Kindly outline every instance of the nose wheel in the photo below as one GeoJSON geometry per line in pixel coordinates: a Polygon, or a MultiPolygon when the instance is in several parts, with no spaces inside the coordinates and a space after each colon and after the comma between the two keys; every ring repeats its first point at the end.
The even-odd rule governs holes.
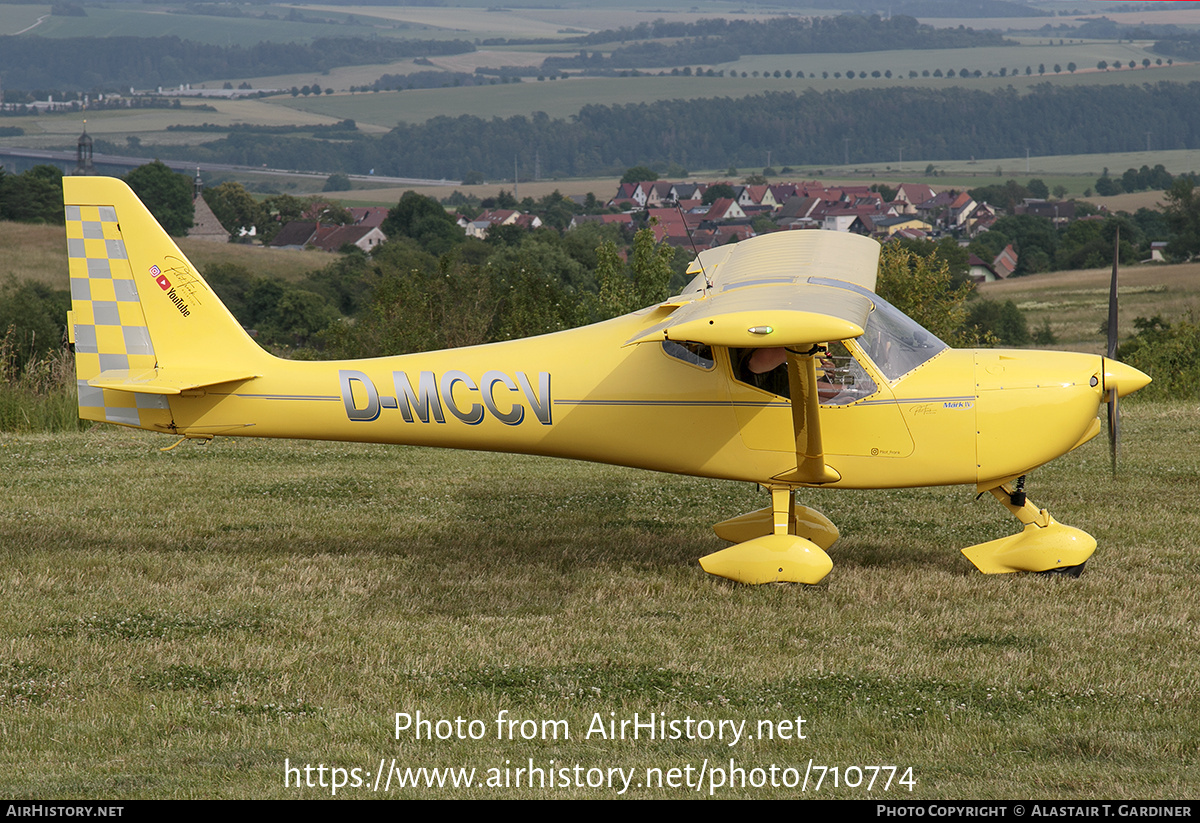
{"type": "Polygon", "coordinates": [[[987,490],[1025,526],[1020,533],[966,548],[961,551],[982,573],[989,574],[1020,572],[1030,572],[1078,577],[1097,546],[1095,539],[1084,531],[1058,522],[1044,509],[1039,509],[1026,498],[1022,476],[1015,487],[1006,484],[987,490]]]}

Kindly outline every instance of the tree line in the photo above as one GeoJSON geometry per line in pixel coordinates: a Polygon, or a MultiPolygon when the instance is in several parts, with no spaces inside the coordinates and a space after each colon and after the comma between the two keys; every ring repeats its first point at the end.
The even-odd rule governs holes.
{"type": "Polygon", "coordinates": [[[463,40],[401,40],[390,38],[336,37],[317,38],[310,43],[261,42],[252,46],[221,46],[191,41],[174,36],[152,37],[118,36],[50,39],[34,36],[4,36],[0,38],[0,71],[6,88],[21,89],[57,88],[67,90],[122,90],[176,85],[198,79],[215,80],[278,74],[320,72],[341,66],[392,62],[413,57],[458,54],[475,51],[474,43],[463,40]]]}
{"type": "Polygon", "coordinates": [[[996,32],[959,28],[937,28],[921,24],[913,17],[898,14],[886,19],[875,16],[847,15],[832,17],[801,18],[789,17],[766,20],[727,20],[723,18],[700,20],[693,23],[658,21],[620,29],[604,31],[578,38],[581,45],[636,42],[614,48],[609,56],[583,51],[574,58],[546,58],[542,66],[548,70],[571,68],[625,68],[679,66],[701,61],[705,63],[732,62],[744,55],[761,54],[859,53],[872,51],[965,48],[1012,44],[996,32]]]}
{"type": "Polygon", "coordinates": [[[440,116],[420,124],[401,124],[386,135],[342,142],[237,133],[196,147],[154,146],[159,156],[228,163],[362,173],[456,179],[474,169],[490,179],[510,179],[515,157],[531,170],[536,155],[544,177],[578,177],[619,173],[634,163],[700,168],[759,167],[768,150],[781,159],[797,158],[810,165],[881,161],[895,156],[898,145],[910,154],[955,159],[1041,155],[1131,151],[1143,148],[1147,129],[1160,136],[1163,150],[1200,147],[1200,83],[1159,83],[1140,86],[1068,87],[1040,84],[1029,91],[901,88],[842,91],[769,92],[737,99],[709,98],[607,106],[587,105],[569,119],[551,118],[543,113],[508,117],[440,116]]]}

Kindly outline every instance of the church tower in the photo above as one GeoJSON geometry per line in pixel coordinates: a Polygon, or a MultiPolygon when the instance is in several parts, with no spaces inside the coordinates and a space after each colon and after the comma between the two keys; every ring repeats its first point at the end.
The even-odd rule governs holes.
{"type": "Polygon", "coordinates": [[[84,130],[78,139],[77,148],[77,164],[72,174],[78,176],[94,176],[96,172],[93,162],[93,139],[86,133],[86,121],[84,121],[84,130]]]}

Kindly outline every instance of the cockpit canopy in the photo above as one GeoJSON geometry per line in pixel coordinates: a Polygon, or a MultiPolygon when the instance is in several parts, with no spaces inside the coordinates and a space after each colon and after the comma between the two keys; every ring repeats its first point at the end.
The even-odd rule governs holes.
{"type": "Polygon", "coordinates": [[[873,304],[864,333],[855,342],[888,380],[897,380],[948,347],[944,342],[877,295],[851,283],[823,278],[810,278],[811,283],[842,288],[857,292],[869,298],[873,304]]]}

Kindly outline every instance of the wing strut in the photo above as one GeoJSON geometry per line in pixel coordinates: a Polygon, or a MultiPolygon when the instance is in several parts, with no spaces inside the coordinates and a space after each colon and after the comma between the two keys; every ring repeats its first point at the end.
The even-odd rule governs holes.
{"type": "Polygon", "coordinates": [[[840,479],[840,474],[825,464],[820,424],[816,371],[816,357],[824,352],[824,347],[816,345],[806,351],[787,350],[787,363],[797,463],[796,470],[777,477],[779,481],[809,484],[821,484],[835,482],[840,479]]]}

